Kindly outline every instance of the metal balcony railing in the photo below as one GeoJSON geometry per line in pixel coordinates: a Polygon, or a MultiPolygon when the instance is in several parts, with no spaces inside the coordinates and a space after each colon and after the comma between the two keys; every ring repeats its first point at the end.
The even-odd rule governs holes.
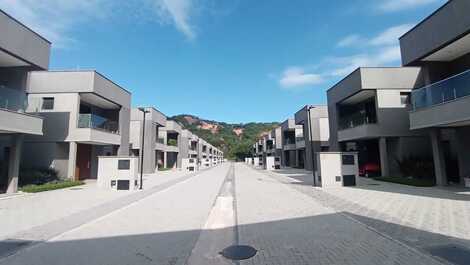
{"type": "Polygon", "coordinates": [[[26,110],[27,106],[27,96],[25,92],[21,90],[18,90],[14,89],[1,85],[0,86],[0,108],[10,110],[12,111],[23,112],[26,110]]]}
{"type": "Polygon", "coordinates": [[[347,116],[345,116],[339,119],[339,129],[342,130],[348,129],[367,124],[373,124],[377,123],[377,119],[372,115],[368,115],[365,111],[361,111],[353,113],[347,116]]]}
{"type": "Polygon", "coordinates": [[[411,99],[413,110],[417,110],[435,105],[441,104],[447,102],[463,97],[470,95],[470,70],[467,71],[422,88],[418,89],[412,91],[411,99]]]}
{"type": "Polygon", "coordinates": [[[95,114],[79,114],[78,128],[88,128],[101,130],[112,133],[117,134],[119,134],[119,126],[118,122],[110,120],[95,114]]]}

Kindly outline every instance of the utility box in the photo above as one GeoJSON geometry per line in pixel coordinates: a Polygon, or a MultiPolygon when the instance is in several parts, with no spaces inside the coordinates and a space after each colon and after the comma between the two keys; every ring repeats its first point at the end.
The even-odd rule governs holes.
{"type": "Polygon", "coordinates": [[[253,160],[253,166],[258,166],[259,164],[259,158],[258,157],[254,157],[253,160]]]}
{"type": "Polygon", "coordinates": [[[267,156],[266,159],[264,167],[267,170],[277,170],[281,169],[281,158],[277,156],[267,156]]]}
{"type": "Polygon", "coordinates": [[[197,159],[193,158],[184,158],[186,159],[182,159],[182,169],[187,171],[189,172],[193,172],[197,171],[197,159]]]}
{"type": "Polygon", "coordinates": [[[139,186],[139,180],[138,175],[139,161],[138,157],[130,156],[99,156],[98,159],[98,168],[97,183],[99,187],[110,189],[119,190],[136,190],[139,186]]]}
{"type": "Polygon", "coordinates": [[[316,161],[317,169],[315,173],[316,182],[316,186],[325,187],[332,187],[355,186],[359,175],[358,158],[357,152],[320,152],[316,154],[316,161]]]}
{"type": "Polygon", "coordinates": [[[281,157],[277,156],[275,156],[274,159],[274,168],[277,170],[281,169],[281,157]]]}

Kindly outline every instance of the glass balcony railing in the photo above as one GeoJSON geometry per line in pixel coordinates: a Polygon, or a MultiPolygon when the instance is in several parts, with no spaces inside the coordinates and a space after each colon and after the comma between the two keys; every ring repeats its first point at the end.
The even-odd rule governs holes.
{"type": "Polygon", "coordinates": [[[305,138],[303,137],[296,137],[296,142],[300,142],[305,141],[305,138]]]}
{"type": "Polygon", "coordinates": [[[26,110],[27,104],[27,96],[25,92],[20,90],[12,89],[5,86],[0,85],[0,108],[10,110],[12,111],[23,112],[26,110]]]}
{"type": "Polygon", "coordinates": [[[79,114],[78,128],[86,128],[97,129],[117,134],[119,133],[119,126],[118,122],[110,120],[95,114],[79,114]]]}
{"type": "Polygon", "coordinates": [[[158,138],[157,141],[157,143],[164,144],[165,140],[164,142],[164,138],[158,138]]]}
{"type": "Polygon", "coordinates": [[[339,120],[339,130],[343,130],[352,128],[363,125],[369,124],[373,124],[377,123],[377,119],[373,116],[371,115],[367,115],[367,113],[363,111],[360,111],[341,118],[339,120]]]}
{"type": "Polygon", "coordinates": [[[440,104],[470,95],[470,70],[467,71],[449,78],[430,85],[422,88],[418,89],[412,91],[411,102],[412,102],[413,110],[417,110],[431,106],[440,104]]]}

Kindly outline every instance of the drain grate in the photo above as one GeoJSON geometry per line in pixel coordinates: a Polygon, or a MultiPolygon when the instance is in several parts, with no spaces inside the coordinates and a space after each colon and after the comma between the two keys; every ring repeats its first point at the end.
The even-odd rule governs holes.
{"type": "Polygon", "coordinates": [[[435,246],[427,248],[427,250],[433,255],[444,259],[454,264],[459,265],[468,265],[470,260],[470,249],[465,248],[461,246],[452,244],[448,245],[435,246]]]}
{"type": "Polygon", "coordinates": [[[220,254],[226,258],[232,260],[245,260],[251,258],[256,255],[257,251],[256,249],[250,246],[244,245],[233,245],[224,249],[220,254]]]}

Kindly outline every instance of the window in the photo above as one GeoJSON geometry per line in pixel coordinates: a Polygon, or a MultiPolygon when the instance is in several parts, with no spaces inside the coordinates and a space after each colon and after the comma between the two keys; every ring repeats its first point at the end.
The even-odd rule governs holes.
{"type": "Polygon", "coordinates": [[[400,101],[402,105],[408,105],[412,102],[410,102],[410,97],[411,93],[409,92],[400,92],[400,101]]]}
{"type": "Polygon", "coordinates": [[[355,163],[355,159],[354,155],[342,155],[342,164],[345,165],[354,165],[355,163]]]}
{"type": "Polygon", "coordinates": [[[54,98],[52,97],[45,97],[43,98],[42,99],[42,110],[50,110],[54,109],[54,98]]]}
{"type": "Polygon", "coordinates": [[[118,163],[118,170],[129,170],[130,168],[130,160],[119,160],[118,163]]]}

